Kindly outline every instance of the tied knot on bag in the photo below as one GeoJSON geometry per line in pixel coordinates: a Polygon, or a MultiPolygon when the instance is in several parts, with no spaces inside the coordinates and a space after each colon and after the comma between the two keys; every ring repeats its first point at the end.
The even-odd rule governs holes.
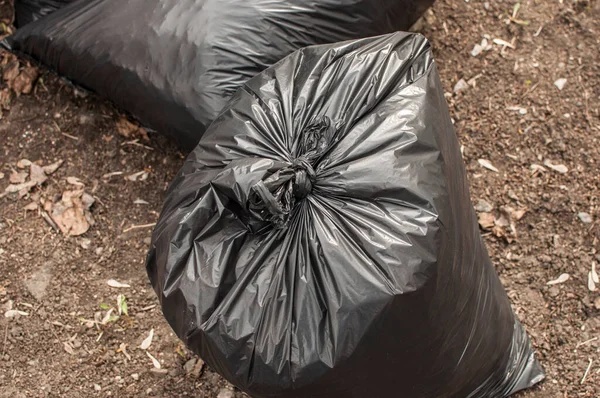
{"type": "Polygon", "coordinates": [[[277,227],[283,227],[286,223],[293,207],[297,200],[305,198],[312,190],[313,185],[315,181],[316,174],[310,162],[305,158],[297,158],[290,165],[279,170],[264,180],[258,182],[252,186],[249,201],[249,209],[255,216],[261,220],[270,222],[277,227]]]}
{"type": "Polygon", "coordinates": [[[280,228],[285,226],[296,202],[308,196],[311,192],[316,180],[316,174],[313,165],[331,146],[337,130],[342,126],[341,122],[333,123],[329,117],[324,116],[313,119],[303,131],[298,144],[298,152],[303,154],[284,167],[252,186],[249,198],[249,209],[253,216],[262,221],[270,222],[276,227],[280,228]]]}

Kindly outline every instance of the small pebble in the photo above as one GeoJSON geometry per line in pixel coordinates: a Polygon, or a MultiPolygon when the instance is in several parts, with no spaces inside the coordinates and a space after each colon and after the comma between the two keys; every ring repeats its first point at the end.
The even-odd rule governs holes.
{"type": "Polygon", "coordinates": [[[218,394],[217,398],[234,398],[234,392],[230,390],[226,389],[221,389],[218,394]]]}
{"type": "Polygon", "coordinates": [[[555,297],[559,295],[560,291],[559,287],[557,286],[553,286],[549,289],[549,293],[551,297],[555,297]]]}
{"type": "Polygon", "coordinates": [[[592,223],[593,219],[592,219],[591,215],[585,212],[579,212],[578,215],[578,217],[583,223],[588,224],[592,223]]]}
{"type": "Polygon", "coordinates": [[[135,373],[133,374],[131,374],[131,377],[134,379],[132,380],[138,381],[139,379],[139,374],[135,373]]]}
{"type": "Polygon", "coordinates": [[[94,390],[97,391],[101,391],[101,389],[102,389],[100,385],[96,384],[94,384],[94,390]]]}
{"type": "Polygon", "coordinates": [[[554,85],[560,90],[562,90],[564,87],[567,81],[568,80],[564,78],[560,78],[554,82],[554,85]]]}
{"type": "Polygon", "coordinates": [[[481,198],[475,206],[475,210],[479,212],[489,213],[490,212],[494,209],[493,205],[492,205],[488,202],[482,199],[481,198]]]}
{"type": "Polygon", "coordinates": [[[158,377],[162,377],[167,375],[169,373],[168,369],[160,369],[154,368],[149,371],[152,373],[152,374],[158,377]]]}
{"type": "Polygon", "coordinates": [[[456,93],[466,89],[469,87],[467,83],[464,79],[460,79],[455,85],[453,91],[456,93]]]}
{"type": "Polygon", "coordinates": [[[190,373],[193,370],[196,363],[196,359],[194,358],[192,358],[185,363],[183,367],[186,372],[186,373],[190,373]]]}

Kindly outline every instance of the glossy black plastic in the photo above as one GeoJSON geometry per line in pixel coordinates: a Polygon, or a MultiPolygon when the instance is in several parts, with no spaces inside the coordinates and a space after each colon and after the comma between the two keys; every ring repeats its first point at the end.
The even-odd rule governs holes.
{"type": "Polygon", "coordinates": [[[304,46],[372,36],[409,28],[434,0],[85,0],[79,0],[39,20],[24,26],[4,42],[5,47],[29,55],[75,83],[113,101],[117,106],[133,115],[145,126],[164,134],[172,135],[187,151],[193,149],[205,130],[240,86],[250,78],[294,51],[304,46]]]}
{"type": "Polygon", "coordinates": [[[156,228],[147,262],[148,275],[161,302],[163,313],[177,335],[210,366],[254,398],[388,398],[499,398],[537,383],[544,377],[526,334],[514,313],[484,246],[470,200],[463,161],[428,42],[419,35],[397,33],[391,35],[301,49],[245,83],[208,130],[171,185],[156,228]]]}

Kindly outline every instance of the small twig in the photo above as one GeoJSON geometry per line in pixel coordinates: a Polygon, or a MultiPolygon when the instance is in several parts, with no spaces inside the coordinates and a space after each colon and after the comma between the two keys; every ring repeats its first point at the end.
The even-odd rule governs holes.
{"type": "Polygon", "coordinates": [[[536,37],[538,37],[540,34],[544,26],[544,24],[542,24],[533,36],[536,37]]]}
{"type": "Polygon", "coordinates": [[[578,347],[585,345],[598,339],[598,337],[594,337],[594,338],[588,340],[577,344],[576,347],[576,348],[580,348],[578,347]]]}
{"type": "Polygon", "coordinates": [[[2,353],[2,355],[3,357],[6,351],[6,347],[8,334],[8,324],[7,322],[5,329],[5,334],[4,339],[2,353]]]}
{"type": "Polygon", "coordinates": [[[524,93],[521,97],[521,99],[523,99],[532,92],[539,86],[540,82],[538,82],[535,84],[524,93]]]}
{"type": "Polygon", "coordinates": [[[593,361],[592,359],[589,359],[589,364],[586,370],[582,379],[581,380],[580,384],[583,385],[588,375],[592,365],[593,361]]]}
{"type": "Polygon", "coordinates": [[[150,305],[140,309],[139,312],[143,312],[148,311],[157,307],[157,305],[155,304],[151,305],[150,305]]]}
{"type": "Polygon", "coordinates": [[[130,227],[122,231],[125,233],[135,229],[140,229],[153,227],[157,224],[155,223],[149,223],[151,224],[137,225],[133,225],[130,227]]]}
{"type": "Polygon", "coordinates": [[[138,139],[135,139],[135,140],[124,142],[120,145],[122,146],[127,145],[133,145],[141,147],[148,150],[155,150],[152,147],[141,144],[138,139]]]}
{"type": "Polygon", "coordinates": [[[79,140],[79,138],[64,132],[61,132],[62,135],[74,140],[77,141],[79,140]]]}
{"type": "Polygon", "coordinates": [[[113,172],[104,174],[102,177],[104,179],[108,179],[114,176],[122,175],[124,173],[121,171],[116,171],[118,172],[113,172]]]}
{"type": "Polygon", "coordinates": [[[60,228],[58,226],[52,219],[45,210],[41,210],[40,213],[42,217],[56,232],[60,232],[60,228]]]}

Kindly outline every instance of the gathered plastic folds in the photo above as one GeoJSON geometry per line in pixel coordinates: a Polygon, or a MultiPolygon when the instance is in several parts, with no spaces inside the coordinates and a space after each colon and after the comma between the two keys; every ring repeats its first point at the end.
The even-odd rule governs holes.
{"type": "Polygon", "coordinates": [[[18,28],[41,18],[61,8],[67,4],[71,3],[76,0],[14,0],[15,20],[15,24],[18,28]]]}
{"type": "Polygon", "coordinates": [[[254,398],[378,398],[503,397],[539,382],[544,377],[522,325],[517,321],[481,239],[471,202],[461,155],[428,42],[421,35],[397,34],[301,49],[245,83],[208,130],[170,186],[147,260],[147,270],[165,316],[177,335],[210,366],[254,398]]]}
{"type": "Polygon", "coordinates": [[[20,29],[4,42],[4,46],[14,51],[27,54],[71,81],[112,101],[120,108],[130,113],[145,126],[173,137],[186,149],[193,149],[207,127],[217,116],[229,99],[244,82],[296,50],[308,45],[328,43],[377,35],[409,28],[434,0],[107,0],[78,0],[20,29]]]}

